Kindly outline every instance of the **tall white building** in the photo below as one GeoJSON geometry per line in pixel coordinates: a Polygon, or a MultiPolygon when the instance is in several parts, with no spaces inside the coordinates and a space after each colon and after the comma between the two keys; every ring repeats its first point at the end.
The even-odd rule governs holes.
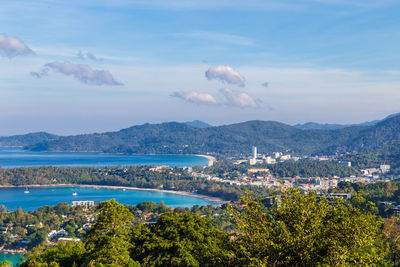
{"type": "Polygon", "coordinates": [[[390,167],[392,166],[388,165],[384,164],[386,165],[380,165],[380,169],[382,173],[386,173],[390,171],[390,167]]]}
{"type": "Polygon", "coordinates": [[[254,146],[252,148],[252,158],[256,159],[257,157],[257,148],[258,147],[254,146]]]}

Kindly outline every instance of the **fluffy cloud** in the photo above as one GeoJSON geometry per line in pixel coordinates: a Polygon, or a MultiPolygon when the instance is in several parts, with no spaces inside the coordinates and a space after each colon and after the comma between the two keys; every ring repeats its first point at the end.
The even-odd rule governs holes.
{"type": "Polygon", "coordinates": [[[217,104],[217,102],[213,96],[209,94],[205,93],[200,93],[193,91],[181,91],[179,92],[175,92],[170,96],[182,99],[188,102],[199,104],[217,104]]]}
{"type": "Polygon", "coordinates": [[[24,55],[28,54],[33,53],[33,51],[19,39],[14,37],[8,36],[4,34],[0,34],[0,54],[2,54],[7,57],[10,58],[20,55],[24,55]]]}
{"type": "Polygon", "coordinates": [[[221,90],[220,88],[220,93],[224,95],[227,101],[227,104],[243,108],[255,108],[259,107],[259,103],[247,94],[243,92],[239,91],[222,88],[221,90]]]}
{"type": "Polygon", "coordinates": [[[245,86],[245,81],[244,77],[241,76],[240,73],[232,69],[231,67],[227,66],[220,65],[218,66],[211,67],[206,71],[205,75],[209,80],[216,79],[230,84],[234,84],[243,87],[245,86]]]}
{"type": "Polygon", "coordinates": [[[31,72],[31,75],[37,78],[47,75],[49,70],[52,69],[58,72],[68,76],[72,75],[76,79],[83,83],[87,84],[98,85],[122,85],[122,83],[116,81],[110,72],[105,70],[93,70],[90,66],[81,64],[75,64],[68,62],[53,62],[45,65],[41,72],[31,72]]]}

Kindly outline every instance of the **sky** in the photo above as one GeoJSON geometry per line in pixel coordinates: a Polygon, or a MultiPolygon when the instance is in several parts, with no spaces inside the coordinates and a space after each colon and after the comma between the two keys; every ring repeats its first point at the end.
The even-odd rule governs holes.
{"type": "Polygon", "coordinates": [[[400,2],[392,0],[199,0],[90,0],[48,1],[2,0],[0,11],[0,136],[42,131],[63,135],[109,131],[113,131],[144,123],[201,120],[216,126],[250,120],[270,120],[293,124],[312,121],[323,123],[356,123],[378,119],[400,111],[400,2]]]}

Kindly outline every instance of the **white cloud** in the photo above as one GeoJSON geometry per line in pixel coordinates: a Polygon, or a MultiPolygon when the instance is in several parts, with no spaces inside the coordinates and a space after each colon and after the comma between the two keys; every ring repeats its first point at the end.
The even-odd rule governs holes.
{"type": "Polygon", "coordinates": [[[33,51],[19,39],[15,37],[8,36],[4,34],[0,34],[0,53],[9,58],[15,57],[16,56],[29,54],[33,53],[33,51]]]}
{"type": "Polygon", "coordinates": [[[200,93],[193,91],[178,91],[180,92],[175,92],[170,96],[182,99],[188,102],[199,104],[217,104],[217,102],[213,96],[207,93],[200,93]]]}
{"type": "Polygon", "coordinates": [[[52,69],[61,73],[68,76],[72,75],[76,79],[85,84],[100,85],[122,85],[122,83],[116,81],[110,72],[105,70],[93,70],[90,66],[81,64],[75,64],[65,61],[67,62],[53,62],[46,64],[41,72],[31,72],[31,75],[37,78],[47,75],[49,70],[52,69]]]}
{"type": "Polygon", "coordinates": [[[243,87],[245,86],[245,81],[244,77],[241,76],[240,73],[232,69],[231,67],[227,66],[220,65],[218,66],[211,67],[206,71],[205,76],[210,80],[215,79],[219,80],[223,82],[226,82],[230,84],[234,84],[243,87]]]}
{"type": "Polygon", "coordinates": [[[259,107],[258,101],[254,100],[252,97],[245,93],[244,92],[223,88],[219,91],[225,96],[228,105],[231,105],[243,108],[255,108],[259,107]]]}
{"type": "Polygon", "coordinates": [[[45,65],[45,67],[48,67],[68,76],[71,75],[75,78],[83,83],[87,84],[102,85],[122,85],[122,83],[116,81],[110,72],[105,70],[93,70],[90,66],[81,64],[73,64],[69,62],[53,62],[45,65]]]}

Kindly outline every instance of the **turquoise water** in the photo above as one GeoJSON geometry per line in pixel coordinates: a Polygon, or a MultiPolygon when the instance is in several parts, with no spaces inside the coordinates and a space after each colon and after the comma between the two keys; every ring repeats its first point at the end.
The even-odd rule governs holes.
{"type": "Polygon", "coordinates": [[[26,167],[35,166],[89,166],[93,167],[116,166],[143,165],[167,165],[173,167],[190,167],[198,165],[203,166],[207,164],[208,160],[202,157],[191,155],[130,155],[108,154],[96,153],[74,152],[36,152],[26,151],[16,148],[0,148],[0,166],[3,168],[26,167]]]}
{"type": "Polygon", "coordinates": [[[23,257],[23,255],[21,254],[10,254],[0,253],[0,262],[10,261],[13,265],[16,264],[20,263],[23,257]]]}
{"type": "MultiPolygon", "coordinates": [[[[20,208],[28,211],[33,210],[45,205],[53,206],[61,202],[65,202],[70,203],[75,200],[84,200],[103,201],[115,198],[119,202],[121,203],[134,205],[144,201],[153,201],[159,203],[162,199],[167,206],[176,207],[190,207],[196,204],[201,205],[206,205],[211,203],[199,198],[168,193],[137,190],[125,190],[101,189],[74,187],[44,187],[42,188],[30,188],[30,194],[24,194],[24,188],[0,188],[0,205],[5,205],[7,209],[12,210],[20,208]],[[76,196],[71,195],[76,192],[76,196]]],[[[0,148],[0,166],[6,168],[36,166],[92,166],[96,167],[105,166],[150,165],[186,166],[203,165],[207,164],[207,159],[197,156],[169,155],[119,155],[95,153],[76,153],[32,152],[14,148],[0,148]]]]}
{"type": "Polygon", "coordinates": [[[36,187],[29,188],[29,194],[24,194],[25,188],[0,188],[0,205],[4,205],[9,210],[15,210],[19,208],[28,211],[34,210],[46,205],[53,206],[62,202],[66,202],[70,204],[74,201],[81,200],[104,201],[112,199],[116,199],[119,203],[134,205],[144,201],[151,201],[159,203],[163,200],[165,204],[171,207],[191,207],[194,205],[207,205],[212,203],[204,199],[195,197],[163,192],[136,190],[126,189],[128,190],[82,187],[36,187]],[[72,195],[77,192],[76,196],[72,195]]]}
{"type": "MultiPolygon", "coordinates": [[[[194,205],[207,205],[212,203],[206,200],[200,198],[169,193],[137,190],[107,189],[101,188],[97,189],[93,188],[71,187],[41,187],[39,188],[29,188],[29,194],[24,194],[25,188],[0,188],[0,205],[4,205],[9,210],[15,210],[19,208],[29,211],[38,209],[40,207],[47,205],[53,206],[59,203],[64,202],[70,203],[76,200],[82,200],[105,201],[111,199],[116,199],[119,203],[134,205],[144,201],[152,201],[158,203],[162,201],[167,205],[171,207],[191,207],[194,205]],[[72,193],[77,193],[76,197],[72,193]]],[[[116,166],[141,165],[167,165],[173,167],[189,167],[199,165],[201,166],[206,165],[208,160],[202,157],[182,155],[119,155],[95,153],[62,152],[58,153],[50,152],[32,152],[14,148],[0,148],[0,167],[5,168],[41,166],[89,166],[93,167],[116,166]]],[[[18,254],[6,254],[0,253],[0,262],[10,261],[14,264],[18,264],[24,255],[18,254]]]]}

